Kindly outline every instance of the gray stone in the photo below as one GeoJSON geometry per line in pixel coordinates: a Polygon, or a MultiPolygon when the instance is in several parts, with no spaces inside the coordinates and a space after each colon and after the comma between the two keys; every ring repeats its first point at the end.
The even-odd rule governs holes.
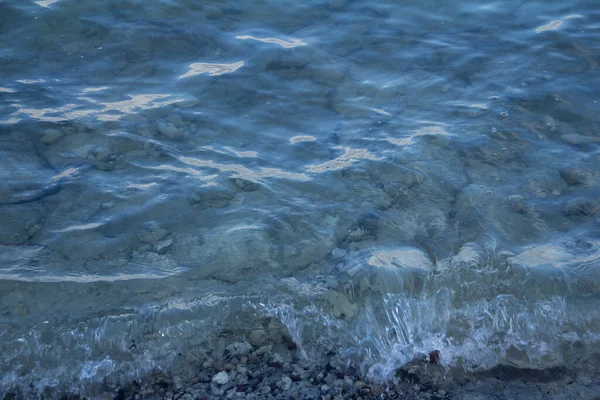
{"type": "Polygon", "coordinates": [[[151,244],[155,244],[165,238],[170,233],[168,230],[161,228],[157,221],[150,221],[145,223],[142,230],[140,230],[137,234],[139,240],[145,243],[151,244]]]}
{"type": "Polygon", "coordinates": [[[570,186],[584,185],[593,180],[593,175],[587,171],[575,168],[567,168],[559,171],[561,178],[570,186]]]}
{"type": "Polygon", "coordinates": [[[156,126],[159,133],[165,136],[170,139],[175,140],[180,140],[184,138],[184,132],[176,127],[175,125],[169,122],[165,121],[157,121],[156,126]]]}
{"type": "Polygon", "coordinates": [[[95,147],[97,148],[92,149],[91,153],[97,161],[103,162],[108,160],[111,154],[111,150],[105,147],[95,147]]]}
{"type": "Polygon", "coordinates": [[[331,253],[332,257],[333,260],[337,260],[346,257],[348,254],[346,250],[339,248],[337,248],[331,251],[333,252],[331,253]]]}
{"type": "Polygon", "coordinates": [[[59,140],[64,136],[64,133],[58,130],[54,129],[49,129],[45,131],[44,135],[41,139],[41,140],[44,144],[48,144],[48,145],[56,143],[59,140]]]}
{"type": "Polygon", "coordinates": [[[300,391],[300,398],[303,399],[309,400],[310,399],[318,399],[320,395],[320,390],[317,388],[311,387],[307,387],[309,388],[302,388],[300,391]]]}
{"type": "Polygon", "coordinates": [[[250,332],[249,336],[249,340],[252,345],[256,347],[259,347],[264,345],[267,341],[267,335],[265,330],[261,329],[255,329],[250,332]]]}
{"type": "Polygon", "coordinates": [[[270,393],[271,391],[271,390],[270,386],[266,385],[261,388],[260,392],[262,395],[266,395],[270,393]]]}
{"type": "Polygon", "coordinates": [[[223,371],[222,371],[212,377],[212,382],[219,385],[224,385],[228,383],[229,381],[229,376],[227,372],[223,371]]]}
{"type": "Polygon", "coordinates": [[[244,179],[240,178],[232,178],[231,181],[237,189],[242,190],[240,191],[250,192],[258,190],[261,187],[258,183],[244,179]]]}
{"type": "Polygon", "coordinates": [[[292,379],[287,376],[283,376],[281,380],[278,385],[282,390],[286,391],[290,389],[292,384],[292,379]]]}
{"type": "Polygon", "coordinates": [[[164,254],[166,253],[172,248],[174,241],[172,238],[168,238],[168,239],[161,241],[154,246],[154,251],[158,253],[159,254],[164,254]]]}
{"type": "Polygon", "coordinates": [[[597,211],[600,207],[599,203],[595,201],[581,197],[570,200],[566,203],[564,209],[564,214],[567,216],[593,216],[597,211]]]}
{"type": "Polygon", "coordinates": [[[251,353],[253,349],[252,345],[250,343],[243,341],[245,342],[236,342],[226,347],[226,349],[229,353],[229,356],[245,356],[251,353]]]}
{"type": "Polygon", "coordinates": [[[512,211],[521,214],[525,213],[527,211],[527,207],[524,199],[523,196],[518,195],[514,194],[516,195],[510,195],[508,198],[509,203],[512,211]]]}
{"type": "Polygon", "coordinates": [[[0,244],[9,245],[14,245],[23,243],[35,235],[40,228],[40,224],[43,218],[46,213],[45,208],[38,204],[18,204],[14,205],[5,205],[0,208],[0,244]]]}
{"type": "Polygon", "coordinates": [[[212,188],[204,188],[192,194],[188,198],[188,202],[193,206],[200,209],[213,208],[222,208],[228,206],[235,196],[224,189],[212,188]]]}

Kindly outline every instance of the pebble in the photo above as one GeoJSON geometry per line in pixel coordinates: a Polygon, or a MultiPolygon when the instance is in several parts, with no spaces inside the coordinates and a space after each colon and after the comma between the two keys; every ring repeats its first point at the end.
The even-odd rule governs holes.
{"type": "Polygon", "coordinates": [[[150,244],[156,244],[164,238],[170,233],[167,229],[161,228],[159,224],[155,221],[149,221],[143,225],[143,230],[139,231],[137,235],[140,241],[150,244]]]}
{"type": "Polygon", "coordinates": [[[511,195],[507,198],[510,204],[511,210],[516,213],[522,214],[526,212],[527,211],[527,207],[524,199],[523,196],[514,194],[516,195],[511,195]]]}
{"type": "Polygon", "coordinates": [[[168,239],[161,241],[154,246],[154,251],[158,253],[159,254],[165,254],[170,250],[174,243],[174,241],[172,238],[168,238],[168,239]]]}
{"type": "Polygon", "coordinates": [[[345,257],[349,254],[348,253],[346,250],[339,248],[337,248],[331,251],[333,252],[331,253],[332,257],[333,260],[337,260],[345,257]]]}
{"type": "Polygon", "coordinates": [[[279,387],[283,390],[286,391],[290,389],[292,384],[292,379],[287,376],[284,376],[279,383],[279,387]]]}
{"type": "Polygon", "coordinates": [[[243,341],[245,342],[236,342],[226,347],[227,352],[228,351],[229,355],[244,356],[248,355],[252,352],[253,348],[251,344],[247,342],[243,341]]]}
{"type": "Polygon", "coordinates": [[[271,390],[270,386],[266,385],[262,387],[260,393],[261,391],[261,394],[265,395],[270,393],[271,391],[271,390]]]}
{"type": "Polygon", "coordinates": [[[267,342],[267,335],[265,330],[261,329],[255,329],[250,332],[249,337],[249,341],[252,346],[259,347],[263,345],[267,342]]]}
{"type": "Polygon", "coordinates": [[[188,201],[191,205],[200,209],[213,208],[222,208],[227,206],[230,204],[234,197],[232,194],[227,191],[219,189],[213,188],[209,189],[207,188],[203,190],[199,190],[188,197],[188,201]]]}
{"type": "Polygon", "coordinates": [[[385,389],[383,386],[379,385],[375,385],[371,388],[371,392],[376,396],[378,396],[385,393],[385,389]]]}
{"type": "Polygon", "coordinates": [[[156,126],[159,133],[165,136],[170,139],[175,140],[180,140],[184,138],[184,132],[176,127],[175,125],[169,122],[163,121],[157,121],[156,126]]]}
{"type": "MultiPolygon", "coordinates": [[[[259,363],[249,368],[239,365],[232,369],[236,363],[230,359],[227,351],[218,356],[214,363],[201,354],[199,360],[205,360],[204,365],[209,368],[214,365],[224,365],[224,368],[237,371],[228,374],[225,370],[213,375],[203,368],[198,371],[194,377],[183,378],[179,376],[171,378],[167,375],[159,373],[146,383],[143,390],[134,391],[134,396],[128,396],[126,391],[126,398],[148,399],[152,398],[185,399],[208,398],[255,399],[331,399],[340,400],[413,398],[428,399],[463,398],[465,389],[471,392],[473,388],[469,388],[458,382],[449,392],[445,384],[445,391],[438,387],[437,378],[423,386],[399,382],[397,386],[387,389],[382,385],[369,383],[358,379],[358,369],[345,367],[344,372],[321,365],[305,365],[293,360],[288,365],[294,372],[290,377],[286,374],[279,376],[279,371],[275,372],[269,362],[272,358],[274,349],[270,346],[263,346],[252,353],[260,356],[259,363]],[[322,379],[327,380],[331,377],[338,377],[332,384],[323,384],[322,379]],[[304,378],[298,378],[299,373],[305,373],[304,378]],[[207,379],[202,377],[208,374],[207,379]]],[[[575,384],[580,386],[567,393],[578,393],[579,398],[592,398],[595,387],[591,387],[595,379],[588,376],[579,376],[575,384]]],[[[495,379],[477,391],[479,396],[470,398],[488,398],[497,383],[495,379]]],[[[110,385],[112,391],[122,390],[115,396],[106,396],[98,398],[123,398],[122,385],[110,385]]],[[[523,386],[510,388],[509,394],[521,393],[523,386]]],[[[239,341],[225,347],[233,349],[239,341]]],[[[511,381],[501,381],[502,385],[511,385],[511,381]]],[[[430,367],[427,362],[423,367],[430,367]]],[[[573,398],[563,396],[559,398],[573,398]]],[[[514,395],[515,398],[523,397],[514,395]]]]}
{"type": "Polygon", "coordinates": [[[567,216],[579,216],[577,215],[586,216],[593,216],[597,212],[600,207],[598,203],[592,200],[585,198],[581,197],[570,200],[566,203],[564,209],[564,214],[567,216]]]}
{"type": "Polygon", "coordinates": [[[248,180],[240,178],[232,178],[231,180],[235,187],[241,191],[250,192],[258,190],[261,187],[258,183],[248,180]]]}
{"type": "Polygon", "coordinates": [[[45,131],[44,135],[41,139],[41,140],[44,144],[48,144],[48,145],[56,143],[59,140],[64,136],[64,133],[58,130],[54,129],[49,129],[45,131]]]}
{"type": "Polygon", "coordinates": [[[99,147],[92,150],[95,155],[95,159],[98,161],[103,162],[108,160],[111,154],[111,150],[105,147],[99,147]]]}
{"type": "Polygon", "coordinates": [[[228,383],[229,381],[229,376],[227,372],[223,371],[220,372],[213,376],[212,381],[212,382],[217,384],[220,385],[224,385],[228,383]]]}
{"type": "Polygon", "coordinates": [[[230,363],[226,363],[223,368],[224,368],[225,371],[229,372],[235,369],[235,366],[234,365],[230,363]]]}

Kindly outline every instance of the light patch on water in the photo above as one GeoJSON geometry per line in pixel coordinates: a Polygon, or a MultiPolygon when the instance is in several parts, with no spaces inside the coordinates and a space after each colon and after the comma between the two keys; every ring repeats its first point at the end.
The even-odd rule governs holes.
{"type": "Polygon", "coordinates": [[[427,256],[421,251],[417,249],[405,248],[407,249],[396,249],[387,251],[381,250],[376,251],[367,259],[367,263],[372,266],[379,267],[390,267],[413,268],[419,269],[427,271],[431,270],[432,266],[431,262],[427,256]]]}
{"type": "Polygon", "coordinates": [[[16,82],[24,84],[31,84],[40,83],[44,83],[47,81],[43,79],[19,79],[21,80],[16,80],[16,82]]]}
{"type": "Polygon", "coordinates": [[[320,164],[312,165],[306,167],[307,172],[320,173],[328,171],[333,171],[345,168],[353,164],[362,160],[370,160],[375,161],[384,159],[383,157],[379,157],[370,152],[366,149],[357,149],[341,146],[333,146],[332,149],[343,149],[344,153],[338,157],[332,160],[320,164]]]}
{"type": "Polygon", "coordinates": [[[14,123],[26,118],[34,119],[51,122],[59,122],[67,120],[73,120],[88,117],[96,117],[98,120],[109,121],[119,120],[122,116],[113,114],[114,111],[126,114],[135,114],[139,111],[162,107],[182,101],[181,99],[175,98],[170,94],[145,94],[143,95],[129,95],[130,100],[103,103],[90,97],[78,97],[78,100],[84,101],[103,106],[100,110],[93,108],[85,108],[80,104],[67,104],[61,107],[51,108],[25,108],[18,104],[13,105],[19,109],[13,113],[19,116],[24,116],[25,118],[12,118],[6,123],[14,123]]]}
{"type": "Polygon", "coordinates": [[[562,25],[563,21],[561,20],[556,20],[550,22],[535,29],[536,33],[539,33],[547,31],[556,30],[562,25]]]}
{"type": "Polygon", "coordinates": [[[138,183],[128,183],[127,188],[142,189],[146,189],[159,185],[155,182],[151,182],[151,183],[144,184],[138,183]]]}
{"type": "Polygon", "coordinates": [[[93,229],[102,225],[104,224],[100,222],[96,223],[92,223],[79,225],[74,225],[60,230],[56,230],[52,232],[60,233],[64,233],[74,231],[86,230],[93,229]]]}
{"type": "Polygon", "coordinates": [[[46,8],[47,8],[54,3],[58,2],[60,0],[38,0],[40,1],[35,1],[34,3],[46,8]]]}
{"type": "Polygon", "coordinates": [[[378,114],[386,116],[390,116],[392,115],[388,112],[382,109],[376,108],[372,108],[370,109],[378,114]]]}
{"type": "Polygon", "coordinates": [[[156,166],[152,167],[146,167],[152,169],[169,171],[181,173],[185,174],[190,175],[195,178],[203,180],[210,180],[215,179],[219,175],[208,175],[202,172],[195,169],[189,168],[183,168],[170,165],[166,164],[156,166]]]}
{"type": "Polygon", "coordinates": [[[588,244],[590,245],[588,254],[577,254],[571,250],[560,245],[552,244],[545,244],[533,247],[524,251],[516,256],[510,258],[510,261],[516,264],[531,267],[538,267],[551,266],[557,268],[564,268],[575,263],[583,264],[600,260],[600,242],[589,241],[588,244]]]}
{"type": "Polygon", "coordinates": [[[75,168],[71,167],[72,168],[68,168],[62,172],[52,177],[52,180],[58,180],[63,178],[68,177],[78,172],[79,170],[79,168],[75,168]]]}
{"type": "Polygon", "coordinates": [[[287,179],[302,181],[309,181],[310,179],[307,175],[299,173],[288,172],[277,168],[271,168],[265,167],[254,170],[248,168],[242,165],[236,164],[223,164],[208,160],[202,160],[194,157],[174,156],[180,161],[189,165],[207,168],[214,168],[219,170],[222,172],[232,172],[238,174],[238,177],[253,181],[257,181],[263,178],[269,177],[287,179]]]}
{"type": "Polygon", "coordinates": [[[201,63],[194,63],[189,66],[189,71],[178,77],[180,79],[203,74],[207,73],[211,76],[217,76],[229,73],[233,73],[244,65],[243,61],[228,64],[201,63]]]}
{"type": "Polygon", "coordinates": [[[183,99],[173,97],[173,94],[143,94],[141,95],[128,95],[129,99],[120,101],[103,103],[92,98],[88,97],[79,97],[80,100],[85,100],[95,104],[99,104],[104,106],[104,109],[100,110],[90,110],[90,113],[96,113],[100,115],[113,111],[117,111],[127,114],[134,114],[142,110],[156,108],[177,103],[183,99]]]}
{"type": "Polygon", "coordinates": [[[239,151],[225,145],[224,149],[225,149],[239,157],[246,158],[246,157],[250,158],[254,158],[258,157],[258,152],[254,151],[239,151]]]}
{"type": "Polygon", "coordinates": [[[555,20],[541,26],[535,29],[535,32],[539,34],[540,33],[547,31],[557,30],[558,29],[563,25],[564,21],[570,19],[581,18],[582,16],[578,14],[571,14],[559,20],[555,20]]]}
{"type": "Polygon", "coordinates": [[[22,274],[10,274],[0,273],[0,280],[30,282],[56,283],[65,282],[85,283],[104,282],[115,282],[133,280],[162,279],[185,272],[187,268],[175,268],[170,270],[156,270],[146,273],[137,273],[109,275],[61,275],[55,272],[49,272],[53,275],[41,275],[37,274],[29,276],[25,276],[22,274]]]}
{"type": "Polygon", "coordinates": [[[420,128],[414,131],[406,137],[402,138],[393,138],[389,137],[385,139],[387,141],[393,144],[400,146],[407,146],[413,144],[415,139],[421,136],[437,135],[438,136],[452,136],[442,127],[437,125],[433,125],[420,128]]]}
{"type": "Polygon", "coordinates": [[[264,229],[264,226],[259,224],[246,224],[242,223],[235,226],[225,231],[229,233],[242,230],[253,230],[260,231],[258,230],[264,229]]]}
{"type": "Polygon", "coordinates": [[[82,91],[82,93],[88,93],[97,92],[109,89],[111,88],[107,86],[103,86],[101,87],[92,87],[84,88],[82,91]]]}
{"type": "Polygon", "coordinates": [[[3,87],[0,87],[0,93],[15,93],[16,91],[12,89],[3,87]]]}
{"type": "Polygon", "coordinates": [[[307,135],[303,135],[299,136],[295,136],[289,139],[292,144],[303,142],[310,141],[315,141],[316,139],[315,137],[307,135]]]}
{"type": "Polygon", "coordinates": [[[264,43],[268,43],[277,44],[285,48],[290,48],[307,45],[307,43],[302,41],[298,39],[290,39],[289,41],[285,41],[280,39],[274,38],[259,38],[249,35],[244,35],[240,36],[236,36],[236,39],[245,40],[254,40],[259,41],[264,43]]]}

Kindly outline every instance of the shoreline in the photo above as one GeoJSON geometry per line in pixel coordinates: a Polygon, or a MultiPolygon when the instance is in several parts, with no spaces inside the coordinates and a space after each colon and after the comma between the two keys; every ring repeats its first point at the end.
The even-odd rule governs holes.
{"type": "MultiPolygon", "coordinates": [[[[600,400],[599,366],[591,364],[585,373],[558,367],[537,370],[507,366],[497,366],[487,371],[468,373],[438,365],[439,357],[433,352],[398,369],[393,380],[386,383],[370,381],[353,367],[345,367],[336,362],[334,354],[329,354],[320,362],[311,362],[301,358],[296,344],[290,341],[256,347],[245,341],[237,341],[229,344],[219,356],[209,355],[210,351],[190,363],[181,353],[182,361],[173,365],[169,370],[152,370],[135,379],[114,377],[87,386],[85,391],[79,393],[58,388],[46,388],[40,392],[31,388],[26,392],[20,389],[4,392],[1,400],[13,400],[37,398],[44,399],[78,400],[89,399],[113,400],[142,399],[154,400],[237,399],[252,399],[256,400],[287,399],[303,400],[316,399],[328,400],[413,399],[441,400],[454,399],[569,399],[600,400]]],[[[590,364],[597,357],[590,356],[590,364]]]]}

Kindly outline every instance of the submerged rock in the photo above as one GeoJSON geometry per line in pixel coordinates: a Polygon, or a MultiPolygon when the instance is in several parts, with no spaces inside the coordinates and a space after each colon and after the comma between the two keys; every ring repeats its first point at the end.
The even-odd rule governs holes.
{"type": "Polygon", "coordinates": [[[162,121],[158,120],[156,124],[157,129],[159,133],[172,140],[182,140],[185,136],[183,131],[177,128],[172,122],[162,121]]]}
{"type": "Polygon", "coordinates": [[[577,216],[577,215],[590,217],[594,215],[600,208],[600,203],[597,201],[582,197],[581,197],[570,200],[566,203],[564,207],[564,214],[568,216],[577,216]]]}
{"type": "Polygon", "coordinates": [[[25,242],[36,234],[40,228],[40,225],[47,211],[41,204],[16,204],[14,205],[6,205],[0,206],[0,244],[7,245],[12,245],[21,244],[25,242]]]}
{"type": "Polygon", "coordinates": [[[241,178],[232,178],[231,181],[236,188],[242,191],[246,192],[250,192],[258,190],[261,187],[258,183],[241,178]]]}
{"type": "Polygon", "coordinates": [[[56,129],[49,129],[45,131],[44,135],[41,139],[41,140],[44,144],[48,144],[48,145],[56,143],[59,140],[64,136],[65,136],[64,132],[60,131],[56,129]]]}
{"type": "Polygon", "coordinates": [[[150,221],[145,223],[142,230],[137,233],[139,240],[145,243],[154,245],[171,233],[164,228],[160,227],[159,223],[155,221],[150,221]]]}
{"type": "Polygon", "coordinates": [[[235,196],[227,190],[216,187],[206,187],[200,189],[188,196],[188,202],[193,206],[199,209],[216,208],[222,208],[227,206],[231,203],[235,196]]]}

